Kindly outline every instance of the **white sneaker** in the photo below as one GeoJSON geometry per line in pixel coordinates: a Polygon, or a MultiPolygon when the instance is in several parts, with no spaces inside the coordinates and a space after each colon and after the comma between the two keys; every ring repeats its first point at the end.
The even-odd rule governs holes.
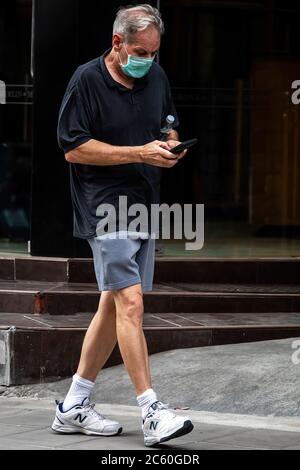
{"type": "Polygon", "coordinates": [[[144,442],[146,446],[150,446],[165,442],[171,439],[182,436],[192,431],[194,427],[189,417],[177,415],[170,410],[167,405],[159,401],[155,401],[149,408],[148,413],[144,419],[142,427],[144,435],[144,442]]]}
{"type": "Polygon", "coordinates": [[[82,405],[77,405],[64,412],[62,407],[63,403],[57,403],[55,418],[51,427],[53,431],[64,434],[81,433],[88,435],[93,435],[108,436],[120,434],[123,431],[121,426],[118,422],[109,419],[97,412],[94,408],[95,404],[90,404],[87,398],[83,400],[82,405]]]}

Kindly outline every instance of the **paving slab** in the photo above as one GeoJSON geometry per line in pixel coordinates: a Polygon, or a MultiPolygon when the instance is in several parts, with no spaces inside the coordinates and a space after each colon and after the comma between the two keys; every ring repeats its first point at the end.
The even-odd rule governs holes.
{"type": "MultiPolygon", "coordinates": [[[[195,427],[193,432],[159,446],[160,450],[245,449],[300,449],[300,403],[299,392],[300,364],[291,360],[295,350],[291,345],[300,338],[284,340],[168,351],[151,356],[154,389],[158,391],[160,398],[172,406],[186,406],[191,409],[176,412],[192,417],[195,427]]],[[[78,434],[63,436],[53,433],[50,429],[55,410],[55,399],[62,399],[69,388],[71,379],[36,385],[13,387],[0,387],[0,449],[84,449],[107,450],[144,449],[140,414],[131,382],[123,365],[105,369],[99,374],[92,399],[98,403],[97,408],[102,413],[120,421],[124,430],[123,435],[107,438],[90,437],[78,434]]]]}
{"type": "MultiPolygon", "coordinates": [[[[141,428],[141,420],[139,407],[133,406],[128,406],[104,404],[98,404],[97,408],[121,422],[124,430],[121,436],[107,437],[100,437],[86,436],[81,434],[61,435],[54,432],[49,428],[54,416],[55,408],[54,403],[48,400],[24,398],[10,398],[0,397],[0,406],[0,449],[32,449],[40,450],[44,449],[79,450],[145,450],[141,428]],[[11,413],[13,420],[9,419],[11,413]]],[[[192,410],[187,411],[177,411],[178,414],[188,414],[194,422],[194,430],[189,434],[147,450],[152,451],[160,451],[175,450],[179,452],[187,451],[227,449],[237,450],[246,449],[283,449],[300,447],[300,418],[298,422],[297,432],[274,430],[269,428],[255,430],[251,427],[247,427],[247,419],[243,420],[243,426],[233,426],[228,418],[228,426],[208,423],[209,418],[203,413],[192,410]]],[[[224,422],[224,415],[215,413],[214,418],[215,422],[224,422]]]]}

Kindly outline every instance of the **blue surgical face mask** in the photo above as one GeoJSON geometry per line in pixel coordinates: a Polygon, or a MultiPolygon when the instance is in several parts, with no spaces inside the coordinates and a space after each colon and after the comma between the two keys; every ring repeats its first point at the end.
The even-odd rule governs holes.
{"type": "Polygon", "coordinates": [[[127,75],[133,78],[140,78],[146,75],[149,71],[153,63],[153,59],[140,58],[129,54],[125,45],[126,44],[124,44],[128,57],[127,64],[123,65],[120,60],[120,64],[123,72],[127,75]]]}

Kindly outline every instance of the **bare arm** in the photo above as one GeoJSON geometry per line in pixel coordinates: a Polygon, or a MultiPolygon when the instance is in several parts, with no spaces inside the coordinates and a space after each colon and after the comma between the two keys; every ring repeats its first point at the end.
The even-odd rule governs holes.
{"type": "Polygon", "coordinates": [[[68,162],[73,163],[104,166],[109,165],[115,165],[133,163],[147,163],[155,166],[168,167],[173,167],[178,159],[169,151],[169,146],[166,142],[162,142],[157,140],[141,146],[115,146],[93,139],[91,139],[85,143],[66,153],[65,157],[68,162]]]}
{"type": "Polygon", "coordinates": [[[91,139],[85,143],[66,153],[65,157],[68,162],[95,165],[102,165],[100,166],[122,164],[140,162],[140,151],[139,147],[115,146],[97,140],[91,139]]]}

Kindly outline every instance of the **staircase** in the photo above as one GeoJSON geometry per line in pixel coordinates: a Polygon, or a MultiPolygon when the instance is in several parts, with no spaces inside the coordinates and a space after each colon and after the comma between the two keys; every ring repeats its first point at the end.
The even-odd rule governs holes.
{"type": "MultiPolygon", "coordinates": [[[[172,349],[206,346],[292,337],[300,336],[300,259],[294,258],[227,259],[202,258],[161,258],[157,257],[153,291],[144,294],[144,328],[150,354],[172,349]]],[[[0,258],[0,385],[7,385],[42,382],[69,376],[76,370],[83,338],[87,327],[98,306],[99,300],[92,259],[17,258],[0,258]]],[[[105,366],[111,366],[122,361],[117,347],[105,366]]]]}

